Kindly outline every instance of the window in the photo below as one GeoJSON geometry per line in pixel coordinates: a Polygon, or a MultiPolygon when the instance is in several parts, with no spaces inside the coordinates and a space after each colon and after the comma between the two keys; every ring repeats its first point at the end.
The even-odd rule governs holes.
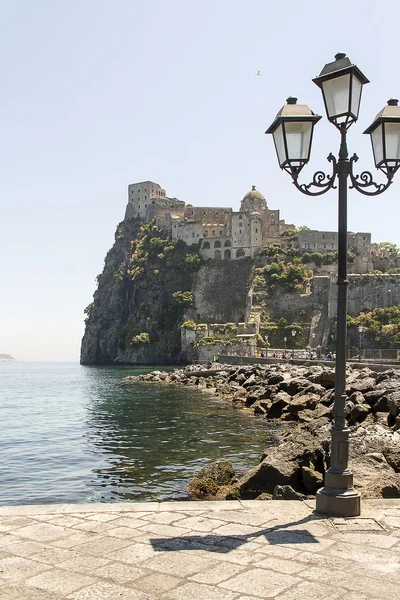
{"type": "Polygon", "coordinates": [[[212,235],[215,236],[215,230],[212,230],[212,235]]]}
{"type": "Polygon", "coordinates": [[[195,237],[195,233],[193,231],[192,233],[192,237],[194,238],[195,237]]]}
{"type": "MultiPolygon", "coordinates": [[[[325,234],[323,234],[322,237],[322,239],[325,239],[325,234]]],[[[324,245],[324,247],[325,247],[325,246],[324,245]]]]}
{"type": "Polygon", "coordinates": [[[145,204],[145,208],[147,208],[147,204],[145,204]]]}
{"type": "Polygon", "coordinates": [[[147,197],[145,194],[145,199],[146,201],[147,197]]]}
{"type": "Polygon", "coordinates": [[[138,193],[140,193],[140,189],[138,189],[138,193]]]}
{"type": "Polygon", "coordinates": [[[221,242],[218,240],[214,242],[214,248],[221,248],[221,242]]]}
{"type": "Polygon", "coordinates": [[[326,244],[324,244],[324,249],[326,249],[326,244]]]}
{"type": "Polygon", "coordinates": [[[210,249],[210,244],[207,240],[207,242],[203,243],[202,248],[205,249],[210,249]]]}
{"type": "Polygon", "coordinates": [[[205,230],[204,232],[204,236],[207,237],[208,237],[208,230],[205,230]]]}
{"type": "Polygon", "coordinates": [[[239,234],[243,233],[242,232],[242,230],[239,230],[239,234]]]}
{"type": "Polygon", "coordinates": [[[312,237],[312,234],[309,234],[309,238],[311,241],[312,237]]]}
{"type": "Polygon", "coordinates": [[[206,215],[206,211],[205,210],[203,214],[206,215]]]}
{"type": "Polygon", "coordinates": [[[255,233],[258,233],[258,228],[256,228],[255,231],[255,233]]]}
{"type": "Polygon", "coordinates": [[[140,197],[138,197],[138,201],[140,201],[140,197]]]}
{"type": "Polygon", "coordinates": [[[220,229],[219,234],[221,236],[222,236],[222,232],[220,229]]]}

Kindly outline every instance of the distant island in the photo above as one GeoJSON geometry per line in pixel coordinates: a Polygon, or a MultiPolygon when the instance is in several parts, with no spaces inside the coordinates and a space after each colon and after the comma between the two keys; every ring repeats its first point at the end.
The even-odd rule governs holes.
{"type": "Polygon", "coordinates": [[[0,362],[7,362],[16,361],[16,359],[11,356],[12,355],[6,354],[0,354],[0,362]]]}

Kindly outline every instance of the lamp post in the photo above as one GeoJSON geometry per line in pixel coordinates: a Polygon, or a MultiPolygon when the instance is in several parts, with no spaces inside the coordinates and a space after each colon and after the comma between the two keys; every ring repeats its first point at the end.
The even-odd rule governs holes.
{"type": "Polygon", "coordinates": [[[268,339],[269,339],[267,335],[266,337],[266,357],[268,357],[268,352],[269,344],[268,339]]]}
{"type": "Polygon", "coordinates": [[[335,381],[334,420],[331,432],[332,437],[330,466],[325,475],[325,485],[317,493],[316,511],[332,516],[356,516],[360,514],[360,497],[353,487],[353,475],[348,466],[349,429],[346,424],[344,411],[346,396],[346,352],[347,274],[347,197],[348,181],[350,177],[351,187],[368,196],[375,196],[382,193],[391,185],[393,177],[400,165],[400,108],[397,100],[391,99],[364,133],[370,134],[376,168],[386,175],[386,184],[376,184],[370,172],[365,171],[358,175],[354,174],[354,165],[358,159],[356,153],[349,159],[347,147],[347,130],[358,118],[362,87],[369,79],[342,53],[338,53],[333,62],[327,64],[313,81],[321,88],[328,120],[339,130],[341,138],[338,160],[330,153],[327,160],[332,164],[332,175],[327,175],[321,171],[316,172],[310,184],[300,184],[297,177],[309,159],[314,126],[321,118],[313,113],[307,105],[297,105],[297,99],[290,97],[266,132],[273,135],[276,150],[280,167],[290,174],[297,189],[303,193],[312,196],[320,195],[338,186],[338,288],[335,381]]]}
{"type": "Polygon", "coordinates": [[[389,289],[387,290],[388,298],[388,302],[389,306],[392,306],[392,300],[391,293],[391,289],[389,289]]]}
{"type": "Polygon", "coordinates": [[[358,327],[359,337],[359,362],[361,362],[361,351],[362,343],[361,345],[362,339],[363,327],[361,325],[358,327]]]}
{"type": "Polygon", "coordinates": [[[296,332],[297,334],[296,330],[292,330],[291,332],[292,338],[292,358],[294,358],[294,347],[296,332]]]}
{"type": "Polygon", "coordinates": [[[287,338],[285,335],[284,339],[284,343],[285,345],[284,350],[286,356],[287,342],[287,338]]]}

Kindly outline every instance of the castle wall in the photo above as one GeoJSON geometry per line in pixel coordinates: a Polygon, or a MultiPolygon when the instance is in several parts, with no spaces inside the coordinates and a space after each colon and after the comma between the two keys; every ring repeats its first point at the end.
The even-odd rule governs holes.
{"type": "MultiPolygon", "coordinates": [[[[147,210],[152,200],[155,200],[165,198],[166,194],[164,189],[162,189],[157,183],[150,181],[136,183],[128,185],[128,203],[130,216],[147,220],[147,210]]],[[[127,211],[128,213],[128,206],[127,211]]]]}
{"type": "Polygon", "coordinates": [[[172,219],[172,239],[182,240],[188,245],[194,244],[199,242],[199,239],[203,237],[203,227],[202,223],[194,221],[190,222],[185,221],[182,217],[182,219],[172,219]]]}

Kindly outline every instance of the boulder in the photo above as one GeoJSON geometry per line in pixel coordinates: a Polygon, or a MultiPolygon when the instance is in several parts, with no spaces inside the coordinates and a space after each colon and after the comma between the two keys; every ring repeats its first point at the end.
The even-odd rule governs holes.
{"type": "Polygon", "coordinates": [[[270,401],[266,400],[257,400],[252,406],[252,408],[254,412],[254,414],[265,415],[266,415],[269,408],[271,404],[270,401]]]}
{"type": "Polygon", "coordinates": [[[203,467],[199,472],[197,476],[198,478],[207,479],[212,479],[218,486],[230,484],[235,475],[233,467],[231,462],[226,460],[216,460],[218,461],[213,461],[203,467]]]}
{"type": "Polygon", "coordinates": [[[334,388],[335,382],[335,372],[331,369],[327,369],[315,375],[310,376],[309,379],[310,382],[315,383],[322,385],[325,389],[329,389],[334,388]]]}
{"type": "Polygon", "coordinates": [[[349,400],[349,401],[353,403],[353,405],[360,404],[364,404],[365,402],[364,395],[359,391],[355,391],[350,395],[349,400]]]}
{"type": "Polygon", "coordinates": [[[310,385],[309,381],[305,378],[292,378],[294,379],[283,380],[279,385],[280,390],[285,392],[291,396],[293,396],[297,394],[306,388],[310,385]]]}
{"type": "Polygon", "coordinates": [[[353,407],[348,416],[348,422],[350,425],[364,421],[371,411],[371,407],[367,404],[354,404],[353,407]]]}
{"type": "Polygon", "coordinates": [[[389,412],[388,400],[388,396],[386,395],[382,395],[373,405],[372,410],[373,408],[373,412],[389,412]]]}
{"type": "Polygon", "coordinates": [[[374,378],[369,378],[358,379],[351,383],[347,383],[346,389],[351,393],[358,391],[362,393],[366,393],[374,389],[376,383],[374,378]]]}
{"type": "Polygon", "coordinates": [[[205,478],[195,477],[188,483],[188,489],[191,494],[196,497],[201,498],[212,496],[215,496],[218,490],[218,486],[212,478],[205,478]]]}
{"type": "Polygon", "coordinates": [[[274,489],[272,497],[273,500],[302,500],[306,497],[305,495],[295,491],[290,485],[285,485],[283,486],[277,485],[274,489]]]}
{"type": "Polygon", "coordinates": [[[324,478],[322,474],[309,467],[303,466],[302,469],[302,479],[304,488],[308,494],[315,494],[319,488],[323,487],[324,478]]]}
{"type": "Polygon", "coordinates": [[[288,405],[292,398],[285,392],[278,392],[275,396],[271,398],[271,403],[267,414],[267,418],[272,419],[280,417],[284,408],[288,405]]]}
{"type": "Polygon", "coordinates": [[[319,418],[325,417],[328,420],[332,419],[332,413],[330,408],[320,404],[314,409],[308,409],[302,410],[297,413],[297,418],[299,422],[312,422],[319,418]]]}
{"type": "Polygon", "coordinates": [[[290,402],[286,409],[290,414],[296,414],[300,411],[307,409],[314,409],[317,405],[319,401],[320,397],[313,393],[304,393],[300,392],[293,397],[290,402]]]}
{"type": "Polygon", "coordinates": [[[400,391],[396,391],[391,393],[386,396],[389,414],[389,425],[394,425],[398,416],[400,415],[400,391]]]}
{"type": "Polygon", "coordinates": [[[254,374],[252,374],[242,383],[242,387],[246,389],[250,387],[254,386],[258,384],[258,380],[257,382],[256,377],[254,374]]]}
{"type": "Polygon", "coordinates": [[[273,374],[269,376],[267,381],[268,385],[274,385],[279,384],[284,380],[284,376],[278,373],[273,373],[273,374]]]}

